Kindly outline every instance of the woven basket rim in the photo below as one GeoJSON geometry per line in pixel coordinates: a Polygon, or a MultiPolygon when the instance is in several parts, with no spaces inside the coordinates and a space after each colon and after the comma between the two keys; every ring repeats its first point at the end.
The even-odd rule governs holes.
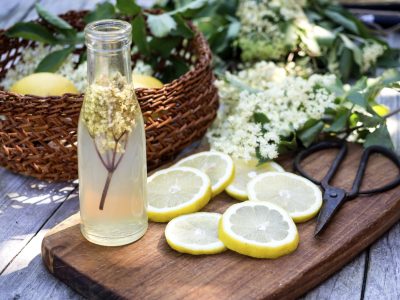
{"type": "MultiPolygon", "coordinates": [[[[191,27],[195,34],[190,41],[198,39],[198,45],[197,49],[204,48],[205,50],[194,54],[198,55],[197,59],[195,63],[190,65],[194,68],[190,68],[187,72],[176,78],[170,82],[163,84],[163,87],[159,88],[135,88],[135,90],[149,90],[147,91],[156,90],[158,91],[163,90],[168,90],[174,86],[191,78],[194,73],[204,67],[208,65],[207,62],[212,60],[212,54],[208,44],[203,34],[197,27],[190,23],[189,26],[191,27]]],[[[0,92],[20,97],[33,97],[38,100],[42,99],[57,98],[66,96],[71,95],[76,96],[78,95],[83,96],[84,92],[76,94],[72,93],[66,93],[60,96],[41,96],[26,94],[20,94],[11,92],[0,88],[0,92]]],[[[70,10],[58,15],[61,17],[68,14],[73,13],[86,13],[90,10],[70,10]]],[[[8,29],[0,28],[0,34],[4,34],[8,29]]],[[[37,22],[41,19],[39,18],[32,20],[32,22],[37,22]]]]}

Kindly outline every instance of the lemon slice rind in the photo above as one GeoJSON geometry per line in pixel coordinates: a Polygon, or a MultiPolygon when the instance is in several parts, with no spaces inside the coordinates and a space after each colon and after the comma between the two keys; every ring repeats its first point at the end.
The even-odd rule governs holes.
{"type": "MultiPolygon", "coordinates": [[[[205,152],[200,152],[189,156],[184,158],[175,164],[175,166],[185,166],[185,164],[190,164],[190,161],[194,161],[193,160],[203,156],[205,157],[210,156],[216,156],[221,159],[226,163],[224,175],[219,178],[217,182],[211,182],[212,196],[213,197],[223,192],[226,187],[231,183],[234,177],[234,165],[233,161],[230,156],[224,153],[216,151],[203,151],[205,152]]],[[[207,175],[207,171],[201,170],[204,171],[207,175]]],[[[194,168],[194,166],[188,166],[194,168]]]]}
{"type": "MultiPolygon", "coordinates": [[[[205,212],[196,212],[198,213],[189,214],[180,216],[173,219],[167,224],[165,231],[165,235],[167,242],[171,248],[179,252],[184,253],[195,255],[214,254],[220,253],[226,250],[225,245],[218,238],[217,241],[206,244],[198,244],[190,242],[182,241],[176,231],[179,230],[179,226],[183,223],[193,221],[190,223],[196,223],[196,219],[203,218],[205,222],[211,223],[215,223],[215,232],[211,234],[218,236],[218,223],[221,218],[221,214],[217,213],[205,212]]],[[[197,229],[201,230],[203,228],[193,228],[193,235],[195,235],[197,229]]]]}
{"type": "Polygon", "coordinates": [[[274,259],[293,252],[297,248],[299,241],[299,235],[295,224],[287,212],[278,206],[271,203],[261,202],[253,202],[247,201],[239,203],[233,205],[226,210],[221,219],[219,225],[219,238],[224,243],[227,248],[239,253],[245,255],[257,258],[267,258],[274,259]],[[282,240],[265,243],[247,239],[235,233],[231,228],[231,218],[236,212],[240,208],[245,206],[250,207],[264,206],[271,210],[277,211],[288,225],[288,235],[282,240]]]}
{"type": "MultiPolygon", "coordinates": [[[[184,167],[174,167],[162,170],[156,172],[149,177],[147,181],[148,185],[148,198],[149,202],[147,211],[149,219],[156,222],[167,222],[176,217],[185,214],[197,212],[207,204],[211,198],[211,185],[210,180],[206,174],[194,168],[184,167]],[[162,208],[151,206],[151,197],[152,190],[151,183],[157,176],[172,176],[172,172],[186,172],[192,176],[198,176],[202,180],[202,185],[198,187],[198,192],[192,196],[192,198],[178,205],[171,207],[164,207],[162,208]]],[[[168,199],[168,192],[165,191],[166,202],[168,199]]],[[[158,190],[155,186],[153,190],[158,190]]]]}
{"type": "Polygon", "coordinates": [[[260,200],[257,195],[255,186],[261,181],[266,181],[265,184],[268,184],[268,178],[279,176],[286,176],[299,182],[299,184],[303,184],[312,189],[314,197],[314,202],[306,210],[294,212],[287,212],[296,223],[306,222],[316,216],[320,209],[322,205],[322,194],[318,186],[309,180],[301,176],[292,173],[286,172],[266,172],[268,173],[261,174],[252,179],[248,184],[247,187],[248,196],[250,201],[269,202],[268,200],[260,200]]]}
{"type": "MultiPolygon", "coordinates": [[[[247,189],[243,189],[239,188],[235,184],[235,177],[230,184],[225,188],[225,191],[228,195],[237,200],[242,201],[248,200],[248,196],[247,189]]],[[[281,167],[278,163],[271,161],[263,164],[259,167],[262,167],[267,164],[272,169],[277,172],[285,172],[285,171],[282,166],[281,167]]],[[[239,172],[238,167],[237,169],[235,165],[235,172],[239,172]]],[[[266,172],[270,172],[272,171],[266,170],[264,171],[266,172]]],[[[258,167],[255,167],[255,172],[257,168],[258,167]]],[[[236,173],[233,175],[236,176],[236,173]]]]}

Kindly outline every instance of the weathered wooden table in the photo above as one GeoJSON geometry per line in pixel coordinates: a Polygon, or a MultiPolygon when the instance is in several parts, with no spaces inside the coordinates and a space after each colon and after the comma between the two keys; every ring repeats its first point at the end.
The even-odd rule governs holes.
{"type": "MultiPolygon", "coordinates": [[[[40,254],[40,248],[43,237],[48,230],[61,221],[78,211],[77,187],[73,182],[50,184],[12,173],[0,167],[0,300],[5,299],[80,299],[79,295],[50,275],[43,266],[40,254]]],[[[320,286],[305,295],[305,299],[400,299],[400,224],[397,224],[374,244],[362,253],[348,265],[320,286]]],[[[31,19],[36,17],[33,6],[35,2],[40,2],[48,9],[56,13],[61,13],[70,9],[91,9],[99,0],[66,0],[62,1],[42,0],[0,0],[0,28],[7,27],[19,20],[31,19]]],[[[388,120],[389,129],[398,152],[400,151],[400,117],[396,116],[388,120]]],[[[400,96],[391,91],[384,91],[380,101],[393,108],[400,108],[400,96]]],[[[400,45],[399,37],[389,37],[390,43],[400,45]]]]}

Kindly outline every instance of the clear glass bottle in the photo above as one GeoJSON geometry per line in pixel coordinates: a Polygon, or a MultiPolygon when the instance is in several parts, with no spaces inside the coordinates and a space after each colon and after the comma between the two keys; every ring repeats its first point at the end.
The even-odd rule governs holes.
{"type": "Polygon", "coordinates": [[[146,155],[144,125],[140,108],[134,90],[131,78],[131,24],[118,20],[101,20],[87,25],[85,29],[88,69],[88,87],[86,91],[79,121],[78,139],[79,187],[80,203],[81,231],[87,240],[97,244],[108,246],[115,246],[127,244],[137,240],[144,235],[148,225],[147,214],[146,188],[147,182],[146,155]]]}

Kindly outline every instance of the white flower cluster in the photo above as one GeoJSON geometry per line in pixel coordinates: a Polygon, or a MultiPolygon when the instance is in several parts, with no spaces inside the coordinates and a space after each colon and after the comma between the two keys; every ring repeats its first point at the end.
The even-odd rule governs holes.
{"type": "MultiPolygon", "coordinates": [[[[30,48],[24,49],[19,62],[12,68],[7,71],[6,75],[0,83],[0,84],[5,90],[9,90],[14,83],[24,77],[33,73],[41,60],[52,51],[60,50],[62,46],[56,46],[52,47],[39,44],[34,48],[30,48]]],[[[75,54],[71,54],[65,61],[56,73],[57,73],[71,80],[75,86],[80,92],[84,92],[87,86],[87,63],[85,62],[81,63],[76,69],[75,66],[79,59],[79,56],[75,54]]],[[[136,62],[133,72],[138,74],[149,75],[153,75],[153,68],[140,60],[136,62]]]]}
{"type": "Polygon", "coordinates": [[[241,27],[238,40],[238,44],[242,50],[242,60],[247,61],[262,59],[278,59],[287,54],[289,50],[294,47],[297,41],[297,36],[292,34],[287,34],[284,24],[291,22],[297,19],[301,19],[305,18],[301,5],[302,4],[293,0],[240,0],[240,4],[237,13],[241,23],[241,27]]]}
{"type": "Polygon", "coordinates": [[[334,85],[336,77],[332,75],[313,75],[308,79],[286,75],[285,70],[271,63],[259,62],[249,69],[241,71],[236,75],[227,73],[224,81],[217,81],[220,93],[221,108],[216,121],[207,133],[208,139],[212,149],[224,152],[236,158],[248,160],[256,157],[256,150],[265,159],[275,159],[278,155],[278,147],[281,140],[289,137],[297,130],[301,129],[306,122],[311,119],[320,119],[327,108],[336,108],[335,95],[324,87],[334,85]],[[255,118],[259,113],[267,118],[261,122],[255,118]]]}
{"type": "Polygon", "coordinates": [[[378,58],[385,52],[386,48],[385,46],[373,41],[370,42],[369,42],[363,47],[362,51],[363,57],[363,61],[362,72],[364,72],[368,71],[371,67],[375,65],[378,58]]]}

